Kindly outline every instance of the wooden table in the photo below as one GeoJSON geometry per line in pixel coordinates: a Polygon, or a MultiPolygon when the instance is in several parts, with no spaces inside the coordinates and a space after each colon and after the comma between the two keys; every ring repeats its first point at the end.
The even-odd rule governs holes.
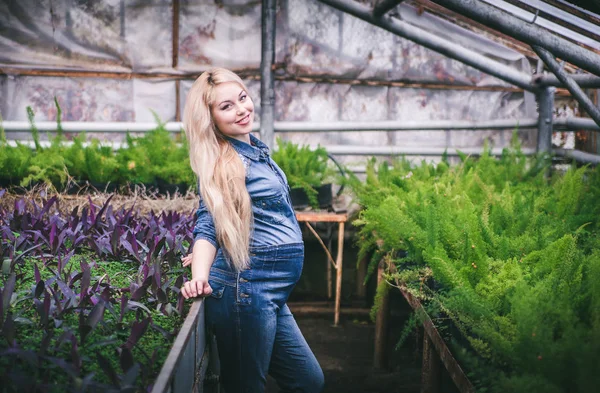
{"type": "Polygon", "coordinates": [[[305,222],[308,227],[317,238],[325,250],[329,260],[336,270],[336,283],[335,298],[334,321],[334,326],[338,325],[339,321],[342,277],[343,255],[345,224],[347,220],[347,214],[343,213],[315,212],[296,212],[296,217],[299,222],[305,222]],[[319,222],[338,223],[338,245],[336,258],[334,262],[329,249],[327,248],[318,234],[310,224],[310,222],[319,222]]]}

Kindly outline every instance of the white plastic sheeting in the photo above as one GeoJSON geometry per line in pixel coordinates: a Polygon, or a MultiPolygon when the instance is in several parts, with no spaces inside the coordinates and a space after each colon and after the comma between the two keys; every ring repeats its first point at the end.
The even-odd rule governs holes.
{"type": "MultiPolygon", "coordinates": [[[[16,71],[0,76],[0,111],[5,120],[26,120],[26,106],[32,106],[38,120],[54,120],[56,115],[53,100],[55,95],[63,108],[63,120],[96,121],[153,121],[153,110],[164,121],[175,120],[177,98],[183,112],[186,95],[193,78],[181,80],[178,98],[174,79],[148,77],[151,73],[171,74],[198,73],[212,66],[221,66],[257,75],[260,66],[261,2],[254,0],[181,0],[179,10],[178,66],[172,67],[173,5],[171,0],[101,0],[92,2],[73,0],[0,0],[0,68],[73,70],[145,73],[144,77],[119,78],[25,76],[16,71]]],[[[502,81],[313,0],[280,0],[277,7],[276,74],[279,78],[313,77],[352,80],[361,79],[475,86],[509,86],[502,81]]],[[[535,107],[527,93],[489,90],[433,89],[283,81],[276,82],[276,121],[454,120],[520,119],[535,117],[535,107]]],[[[504,131],[477,132],[380,132],[304,134],[292,133],[285,136],[304,143],[374,145],[390,144],[445,146],[473,146],[479,144],[484,136],[491,136],[500,147],[509,141],[504,131]]],[[[428,13],[419,14],[411,4],[402,4],[396,9],[403,20],[468,47],[524,72],[530,73],[528,60],[520,53],[428,13]]],[[[247,81],[258,112],[260,104],[260,82],[253,78],[247,81]]]]}
{"type": "Polygon", "coordinates": [[[0,5],[0,64],[23,68],[98,70],[107,71],[158,71],[172,68],[172,5],[170,0],[112,0],[90,1],[66,0],[1,0],[0,5]]]}

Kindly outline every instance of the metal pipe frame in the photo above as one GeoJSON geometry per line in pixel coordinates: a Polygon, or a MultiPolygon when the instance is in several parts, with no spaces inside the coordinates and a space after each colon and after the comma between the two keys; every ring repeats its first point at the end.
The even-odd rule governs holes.
{"type": "Polygon", "coordinates": [[[553,113],[554,109],[554,99],[555,87],[546,87],[536,94],[536,98],[538,105],[538,123],[537,146],[537,153],[549,153],[552,148],[553,113]]]}
{"type": "Polygon", "coordinates": [[[404,0],[380,0],[373,8],[373,17],[377,19],[382,17],[382,16],[401,3],[404,0]]]}
{"type": "Polygon", "coordinates": [[[584,130],[600,131],[600,126],[594,122],[594,120],[587,118],[583,118],[572,117],[568,118],[559,118],[554,120],[554,129],[558,131],[584,130]]]}
{"type": "MultiPolygon", "coordinates": [[[[422,122],[418,121],[407,122],[403,121],[347,122],[331,122],[327,123],[307,122],[274,122],[274,132],[343,132],[366,131],[407,131],[464,130],[510,129],[515,128],[524,129],[537,128],[539,119],[522,119],[517,120],[460,121],[454,121],[450,120],[422,122]]],[[[137,123],[131,122],[62,122],[63,132],[87,132],[120,133],[128,132],[144,133],[157,127],[156,123],[144,122],[137,123]]],[[[600,127],[592,119],[571,117],[554,119],[554,130],[589,130],[600,131],[600,127]]],[[[16,132],[31,132],[30,124],[26,121],[3,121],[2,126],[7,133],[16,132]]],[[[56,132],[56,122],[48,121],[36,122],[36,126],[39,131],[56,132]]],[[[167,122],[163,127],[170,132],[183,132],[183,122],[167,122]]],[[[253,132],[259,131],[259,124],[253,124],[253,132]]]]}
{"type": "MultiPolygon", "coordinates": [[[[384,121],[362,122],[274,122],[274,132],[308,132],[312,133],[325,132],[389,131],[448,130],[477,130],[525,128],[536,128],[538,119],[532,118],[530,119],[510,119],[475,121],[456,121],[452,120],[428,121],[384,121]]],[[[123,133],[127,131],[144,133],[157,127],[157,123],[147,122],[62,122],[62,128],[64,132],[98,132],[123,133]]],[[[3,121],[4,132],[30,132],[30,123],[26,121],[3,121]]],[[[56,122],[48,121],[36,122],[36,128],[40,131],[56,131],[56,122]]],[[[183,122],[168,122],[163,125],[167,131],[176,133],[183,131],[183,122]]],[[[253,124],[253,131],[259,131],[259,124],[253,124]]]]}
{"type": "Polygon", "coordinates": [[[558,156],[570,158],[582,163],[587,163],[600,164],[600,155],[584,152],[579,150],[561,149],[553,149],[553,153],[558,156]]]}
{"type": "MultiPolygon", "coordinates": [[[[573,74],[569,76],[581,87],[584,88],[600,88],[600,77],[594,75],[586,74],[573,74]]],[[[539,74],[532,77],[532,82],[534,85],[545,86],[549,86],[562,87],[564,86],[558,78],[554,75],[543,75],[539,74]]]]}
{"type": "Polygon", "coordinates": [[[600,126],[600,110],[592,102],[589,98],[577,84],[561,67],[552,54],[542,47],[534,45],[532,48],[540,58],[546,65],[566,87],[569,91],[576,99],[584,109],[596,123],[596,124],[600,126]]]}
{"type": "MultiPolygon", "coordinates": [[[[484,149],[480,147],[416,147],[394,146],[367,146],[329,145],[325,147],[328,153],[334,155],[375,156],[407,155],[408,156],[440,156],[445,153],[449,156],[458,156],[459,152],[469,155],[481,155],[484,149]]],[[[125,142],[103,142],[102,146],[111,146],[113,150],[117,150],[125,146],[125,142]]],[[[490,155],[499,156],[503,153],[503,148],[495,148],[490,151],[490,155]]],[[[522,148],[523,154],[530,155],[535,153],[537,149],[529,148],[522,148]]],[[[19,141],[20,145],[35,147],[33,140],[19,141]]],[[[51,145],[51,141],[40,141],[40,145],[45,148],[51,145]]],[[[8,140],[7,144],[13,147],[17,145],[17,141],[12,140],[8,140]]],[[[74,142],[68,141],[63,144],[70,147],[74,142]]],[[[92,143],[84,141],[83,146],[87,146],[92,143]]],[[[310,145],[311,150],[317,148],[317,145],[310,145]]]]}
{"type": "Polygon", "coordinates": [[[276,0],[262,0],[261,46],[262,44],[261,63],[261,117],[260,132],[261,140],[268,146],[272,148],[274,144],[274,111],[275,101],[274,82],[273,67],[275,56],[275,38],[276,10],[275,6],[276,0]]]}
{"type": "Polygon", "coordinates": [[[525,21],[509,13],[477,0],[431,0],[436,3],[460,14],[526,43],[542,47],[550,51],[558,57],[578,66],[600,76],[600,55],[581,47],[574,43],[558,36],[534,24],[525,21]]]}
{"type": "Polygon", "coordinates": [[[378,19],[374,17],[370,8],[354,1],[340,0],[318,0],[321,2],[341,11],[346,12],[358,18],[398,35],[451,58],[458,60],[472,67],[526,90],[534,92],[538,90],[537,86],[532,85],[530,75],[523,73],[471,50],[395,18],[383,17],[378,19]]]}
{"type": "Polygon", "coordinates": [[[429,131],[456,130],[484,130],[495,129],[536,128],[538,123],[538,119],[523,119],[517,120],[511,119],[503,120],[468,121],[454,120],[429,121],[425,122],[421,121],[384,121],[362,122],[318,122],[314,123],[304,122],[275,122],[275,130],[278,132],[319,132],[338,131],[345,132],[368,131],[416,131],[425,130],[429,131]]]}

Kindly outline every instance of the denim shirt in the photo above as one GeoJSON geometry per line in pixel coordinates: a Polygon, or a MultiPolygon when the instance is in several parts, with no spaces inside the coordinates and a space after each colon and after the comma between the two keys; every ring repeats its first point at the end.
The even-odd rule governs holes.
{"type": "MultiPolygon", "coordinates": [[[[268,147],[254,136],[250,135],[252,145],[232,138],[227,138],[240,157],[246,170],[245,182],[252,202],[253,222],[250,243],[250,247],[258,247],[297,243],[302,243],[302,234],[292,206],[286,177],[283,172],[270,157],[268,147]]],[[[200,196],[200,200],[196,223],[193,233],[194,241],[201,239],[207,240],[219,250],[213,218],[200,196]]]]}

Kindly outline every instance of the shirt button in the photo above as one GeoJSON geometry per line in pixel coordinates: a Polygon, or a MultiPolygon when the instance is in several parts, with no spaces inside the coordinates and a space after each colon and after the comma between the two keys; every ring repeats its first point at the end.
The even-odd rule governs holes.
{"type": "Polygon", "coordinates": [[[240,297],[244,298],[248,298],[249,296],[249,295],[245,293],[241,293],[240,296],[240,297]]]}
{"type": "Polygon", "coordinates": [[[241,283],[245,283],[249,281],[248,280],[244,278],[240,278],[239,280],[241,283]]]}

